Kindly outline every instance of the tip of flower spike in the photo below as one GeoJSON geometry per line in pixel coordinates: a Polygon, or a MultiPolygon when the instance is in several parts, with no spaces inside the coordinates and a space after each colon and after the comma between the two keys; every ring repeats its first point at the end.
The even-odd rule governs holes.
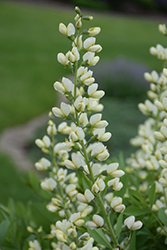
{"type": "Polygon", "coordinates": [[[80,15],[81,15],[81,11],[79,7],[77,5],[75,8],[75,12],[80,15]]]}

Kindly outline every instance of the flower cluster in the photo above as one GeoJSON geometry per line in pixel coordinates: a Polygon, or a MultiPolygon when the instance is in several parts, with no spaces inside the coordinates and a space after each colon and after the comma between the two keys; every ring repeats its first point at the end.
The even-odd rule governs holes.
{"type": "MultiPolygon", "coordinates": [[[[73,80],[63,77],[61,81],[54,82],[54,89],[66,97],[67,102],[61,102],[60,107],[53,107],[52,111],[49,115],[50,119],[48,123],[47,134],[41,139],[37,139],[34,143],[48,156],[40,159],[35,165],[36,169],[40,171],[47,171],[49,176],[41,181],[41,188],[46,191],[51,195],[51,199],[47,205],[47,209],[51,212],[60,215],[55,220],[51,226],[50,231],[46,238],[51,240],[52,249],[61,250],[79,249],[82,250],[90,249],[95,250],[106,248],[112,249],[119,246],[119,238],[124,224],[129,231],[139,229],[143,226],[141,222],[135,222],[135,217],[127,218],[124,223],[117,224],[117,219],[120,214],[124,212],[125,208],[122,197],[118,195],[123,186],[120,178],[126,173],[119,168],[119,163],[108,161],[110,155],[104,143],[111,138],[111,133],[106,131],[108,122],[102,119],[102,114],[103,106],[99,101],[105,94],[103,90],[98,90],[98,86],[93,75],[93,71],[87,67],[97,65],[99,58],[95,53],[99,53],[103,48],[97,43],[95,37],[100,31],[100,27],[95,27],[84,30],[81,30],[83,20],[92,20],[92,16],[83,16],[78,7],[76,7],[75,26],[71,22],[67,26],[62,23],[59,26],[59,31],[72,42],[72,48],[66,53],[59,53],[57,59],[62,65],[71,70],[73,76],[73,80]],[[57,126],[54,121],[55,117],[66,119],[57,126]],[[57,138],[58,133],[64,135],[64,141],[58,143],[57,138]],[[99,243],[98,238],[99,233],[104,242],[99,243]],[[90,36],[85,40],[84,35],[90,36]]],[[[42,240],[29,241],[30,249],[39,249],[42,244],[42,240]]]]}
{"type": "MultiPolygon", "coordinates": [[[[139,125],[138,134],[135,138],[131,139],[131,144],[140,148],[127,161],[134,170],[130,171],[138,173],[139,185],[139,189],[145,198],[149,196],[149,200],[151,206],[152,214],[156,219],[157,217],[156,212],[164,211],[167,207],[167,68],[164,67],[160,74],[155,71],[148,73],[148,72],[144,74],[145,79],[150,83],[150,90],[147,92],[148,98],[145,102],[138,105],[139,109],[144,115],[148,117],[144,124],[139,125]]],[[[158,58],[164,62],[164,66],[166,65],[167,59],[167,49],[162,47],[159,43],[156,47],[150,47],[150,53],[158,58]]],[[[167,228],[159,219],[157,226],[157,232],[167,236],[167,228]]],[[[167,34],[167,30],[165,25],[159,25],[159,31],[166,36],[167,34]]]]}

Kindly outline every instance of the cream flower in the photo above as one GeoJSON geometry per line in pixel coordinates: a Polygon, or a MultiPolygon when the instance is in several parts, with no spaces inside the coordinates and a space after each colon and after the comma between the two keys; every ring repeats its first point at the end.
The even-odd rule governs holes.
{"type": "Polygon", "coordinates": [[[137,230],[141,228],[143,224],[142,223],[141,221],[136,221],[135,223],[135,217],[134,216],[130,216],[124,220],[124,225],[126,225],[127,226],[129,230],[137,230]]]}
{"type": "Polygon", "coordinates": [[[70,112],[70,108],[66,103],[62,102],[61,101],[60,108],[60,109],[56,107],[52,108],[52,111],[55,116],[59,117],[64,118],[68,116],[70,112]]]}
{"type": "Polygon", "coordinates": [[[73,24],[71,23],[69,23],[67,27],[62,23],[59,24],[59,29],[60,33],[61,33],[66,36],[69,37],[70,37],[70,36],[75,34],[75,28],[73,24]]]}

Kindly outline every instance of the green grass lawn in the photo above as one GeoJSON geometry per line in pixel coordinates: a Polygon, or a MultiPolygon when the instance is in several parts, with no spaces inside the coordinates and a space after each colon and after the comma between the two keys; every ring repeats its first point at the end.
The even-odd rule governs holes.
{"type": "MultiPolygon", "coordinates": [[[[1,1],[0,4],[0,102],[0,133],[7,127],[23,123],[51,109],[56,101],[56,93],[53,89],[53,83],[69,72],[62,67],[57,61],[57,54],[60,52],[67,52],[71,47],[70,41],[58,32],[58,26],[60,22],[67,24],[72,21],[75,14],[72,9],[65,10],[56,8],[42,7],[1,1]]],[[[129,58],[137,62],[141,62],[152,69],[156,69],[160,70],[162,66],[158,60],[149,54],[149,47],[161,43],[165,46],[165,39],[158,31],[158,21],[148,20],[137,18],[100,14],[94,13],[94,20],[84,27],[99,26],[103,29],[101,33],[97,38],[97,42],[101,44],[103,49],[99,56],[104,60],[108,59],[112,60],[120,56],[129,58]]],[[[1,163],[0,186],[0,202],[6,202],[8,196],[12,196],[16,199],[26,200],[31,194],[27,189],[23,190],[19,180],[19,174],[15,171],[15,167],[8,157],[1,155],[0,158],[1,163]],[[24,193],[24,197],[19,195],[19,190],[24,193]]],[[[93,14],[86,12],[83,14],[93,14]]],[[[112,119],[118,120],[113,117],[112,119]]]]}
{"type": "MultiPolygon", "coordinates": [[[[73,10],[64,10],[56,8],[47,8],[15,3],[4,2],[0,1],[0,35],[1,39],[0,54],[0,76],[1,80],[0,89],[1,96],[0,101],[1,112],[0,117],[0,132],[6,127],[22,123],[50,109],[54,104],[56,100],[56,94],[53,88],[53,83],[65,74],[69,74],[56,60],[58,52],[67,52],[71,47],[70,41],[58,32],[58,24],[61,22],[67,23],[73,20],[75,14],[73,10]]],[[[165,39],[157,30],[158,21],[140,19],[136,18],[118,16],[94,14],[94,20],[86,25],[97,26],[101,26],[102,31],[97,40],[104,48],[100,54],[101,60],[109,59],[113,59],[119,56],[123,56],[144,63],[151,68],[156,68],[160,70],[161,66],[157,59],[150,55],[148,51],[150,46],[159,43],[165,44],[165,39]]]]}

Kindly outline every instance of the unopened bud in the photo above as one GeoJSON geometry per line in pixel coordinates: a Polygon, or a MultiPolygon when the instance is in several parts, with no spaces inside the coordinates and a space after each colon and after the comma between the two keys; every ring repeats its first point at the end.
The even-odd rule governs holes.
{"type": "Polygon", "coordinates": [[[78,27],[78,29],[81,28],[82,25],[81,18],[79,18],[75,25],[77,29],[78,27]]]}
{"type": "Polygon", "coordinates": [[[77,5],[75,8],[75,12],[80,15],[81,13],[81,11],[79,7],[77,5]]]}
{"type": "Polygon", "coordinates": [[[71,248],[69,249],[75,250],[77,247],[75,243],[76,242],[72,242],[69,247],[71,248]]]}
{"type": "Polygon", "coordinates": [[[42,226],[40,226],[37,231],[39,232],[37,233],[41,233],[43,229],[42,230],[42,226]]]}
{"type": "Polygon", "coordinates": [[[34,231],[32,227],[28,226],[27,225],[27,230],[29,233],[33,233],[34,231]]]}
{"type": "Polygon", "coordinates": [[[84,16],[83,19],[84,20],[90,21],[93,20],[93,16],[84,16]]]}

